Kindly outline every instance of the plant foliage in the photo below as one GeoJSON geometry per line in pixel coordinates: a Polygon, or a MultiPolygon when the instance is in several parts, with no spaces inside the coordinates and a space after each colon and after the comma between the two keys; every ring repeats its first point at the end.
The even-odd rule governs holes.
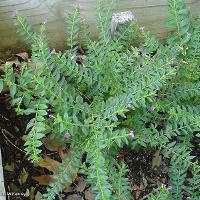
{"type": "Polygon", "coordinates": [[[66,35],[66,45],[68,49],[63,52],[56,52],[48,47],[48,40],[45,34],[45,23],[41,24],[40,29],[36,32],[26,19],[19,13],[15,15],[18,32],[32,48],[32,60],[36,67],[31,67],[24,63],[18,74],[9,66],[4,67],[5,74],[0,80],[0,92],[4,85],[8,85],[12,99],[12,104],[18,114],[32,115],[32,118],[26,126],[27,140],[25,144],[25,149],[30,160],[36,163],[41,159],[41,151],[42,139],[49,134],[52,140],[56,140],[63,144],[70,141],[70,155],[60,168],[60,172],[52,177],[57,181],[48,185],[47,192],[42,198],[52,200],[62,189],[64,182],[72,182],[73,169],[78,168],[87,175],[87,180],[92,186],[92,191],[96,200],[120,200],[131,199],[129,182],[125,176],[128,170],[124,163],[120,164],[116,162],[115,157],[124,145],[128,145],[133,148],[144,147],[153,147],[160,148],[164,156],[171,160],[169,168],[169,184],[174,188],[170,192],[166,187],[158,188],[145,198],[151,200],[168,200],[172,199],[177,200],[189,197],[193,200],[200,199],[199,165],[192,153],[194,148],[193,141],[200,136],[200,108],[199,104],[200,88],[200,18],[193,19],[183,0],[168,0],[170,19],[167,24],[170,28],[175,29],[169,38],[168,43],[164,46],[153,36],[139,27],[134,19],[129,21],[123,28],[119,28],[112,38],[109,29],[114,2],[100,0],[96,12],[99,35],[98,40],[92,41],[89,36],[89,27],[81,18],[80,9],[76,7],[66,15],[65,25],[66,35]],[[86,154],[86,161],[81,163],[82,156],[86,154]],[[80,49],[85,52],[84,58],[80,53],[80,49]],[[135,135],[131,134],[131,130],[134,130],[135,135]],[[139,45],[133,45],[139,41],[139,45]]]}

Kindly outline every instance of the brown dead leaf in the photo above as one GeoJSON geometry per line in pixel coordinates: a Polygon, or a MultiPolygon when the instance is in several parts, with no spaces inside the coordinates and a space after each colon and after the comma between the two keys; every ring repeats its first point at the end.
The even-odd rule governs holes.
{"type": "Polygon", "coordinates": [[[28,66],[31,67],[36,67],[40,66],[40,64],[32,63],[33,62],[28,62],[28,66]]]}
{"type": "Polygon", "coordinates": [[[27,52],[23,52],[21,53],[16,54],[17,58],[18,57],[19,62],[26,61],[28,60],[28,56],[29,57],[27,52]]]}
{"type": "Polygon", "coordinates": [[[37,67],[42,65],[42,63],[33,63],[31,59],[28,59],[28,66],[31,67],[37,67]]]}
{"type": "Polygon", "coordinates": [[[28,173],[26,172],[25,168],[23,168],[20,174],[19,178],[19,182],[21,185],[25,183],[28,177],[28,173]]]}
{"type": "Polygon", "coordinates": [[[141,191],[140,190],[136,190],[135,192],[134,190],[134,195],[136,200],[138,200],[140,197],[141,191]]]}
{"type": "Polygon", "coordinates": [[[43,160],[41,160],[38,164],[39,166],[45,168],[54,173],[57,173],[58,171],[58,169],[61,164],[60,162],[54,160],[47,156],[45,156],[43,160]]]}
{"type": "Polygon", "coordinates": [[[27,187],[25,194],[24,192],[24,196],[29,197],[30,196],[30,192],[28,188],[27,187]]]}
{"type": "Polygon", "coordinates": [[[33,177],[31,177],[41,185],[47,185],[52,182],[55,182],[55,180],[51,177],[48,175],[40,175],[42,176],[37,176],[33,177]]]}
{"type": "Polygon", "coordinates": [[[0,66],[0,75],[1,77],[4,73],[3,66],[4,65],[0,66]]]}
{"type": "Polygon", "coordinates": [[[75,191],[76,190],[78,192],[83,192],[86,187],[87,184],[86,183],[83,177],[78,177],[76,180],[76,182],[78,182],[76,185],[75,191]]]}
{"type": "Polygon", "coordinates": [[[35,196],[35,200],[42,200],[42,194],[38,191],[35,196]]]}
{"type": "MultiPolygon", "coordinates": [[[[52,159],[50,157],[46,156],[45,156],[43,160],[38,163],[38,166],[42,167],[47,169],[55,174],[59,173],[59,166],[63,164],[62,163],[52,159]]],[[[46,185],[50,183],[56,181],[54,180],[49,176],[51,175],[43,175],[41,176],[34,177],[32,178],[40,183],[38,184],[45,185],[46,185]]],[[[73,180],[74,181],[76,179],[78,171],[78,168],[75,168],[72,174],[73,180]]],[[[60,156],[61,154],[62,162],[68,155],[69,157],[69,153],[65,153],[61,151],[60,152],[60,156]]],[[[70,185],[69,183],[65,181],[65,184],[63,185],[63,189],[68,187],[70,185]]]]}
{"type": "Polygon", "coordinates": [[[10,166],[7,162],[4,168],[4,170],[12,172],[15,170],[15,167],[14,163],[11,163],[10,166]]]}
{"type": "Polygon", "coordinates": [[[19,63],[18,59],[14,59],[16,60],[8,61],[4,64],[11,67],[13,67],[13,65],[17,65],[16,66],[20,65],[20,61],[19,63]]]}
{"type": "Polygon", "coordinates": [[[24,141],[27,141],[28,136],[26,135],[24,135],[20,138],[24,141]]]}
{"type": "Polygon", "coordinates": [[[79,177],[75,180],[78,182],[76,188],[74,189],[78,192],[83,192],[86,187],[87,183],[86,185],[86,182],[85,182],[83,177],[79,177]]]}
{"type": "Polygon", "coordinates": [[[154,167],[159,167],[161,164],[162,160],[162,156],[160,154],[160,149],[156,151],[152,160],[152,169],[156,168],[154,167]]]}
{"type": "Polygon", "coordinates": [[[35,194],[35,189],[36,188],[32,187],[30,189],[30,200],[34,200],[35,194]]]}
{"type": "Polygon", "coordinates": [[[66,150],[60,149],[59,150],[59,155],[62,160],[64,160],[68,155],[69,157],[69,152],[64,151],[66,150]]]}
{"type": "Polygon", "coordinates": [[[88,188],[85,192],[85,199],[88,200],[94,200],[94,198],[90,190],[88,188]]]}
{"type": "Polygon", "coordinates": [[[81,195],[77,194],[71,194],[73,195],[68,195],[66,200],[84,200],[82,196],[81,198],[81,195]]]}
{"type": "Polygon", "coordinates": [[[42,141],[46,148],[51,151],[59,151],[61,149],[65,149],[65,145],[62,144],[58,141],[50,139],[50,136],[43,138],[42,141]]]}
{"type": "Polygon", "coordinates": [[[16,186],[14,183],[10,183],[8,187],[9,191],[16,192],[20,192],[20,187],[16,186]]]}

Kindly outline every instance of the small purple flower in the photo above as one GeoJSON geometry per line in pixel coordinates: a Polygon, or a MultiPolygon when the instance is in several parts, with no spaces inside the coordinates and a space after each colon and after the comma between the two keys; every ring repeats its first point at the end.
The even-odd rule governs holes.
{"type": "Polygon", "coordinates": [[[136,16],[132,15],[131,18],[131,19],[136,21],[136,19],[137,21],[136,16]]]}
{"type": "Polygon", "coordinates": [[[70,135],[71,136],[69,132],[65,132],[64,137],[68,139],[69,137],[70,139],[70,135]]]}
{"type": "Polygon", "coordinates": [[[16,17],[16,16],[18,12],[17,8],[16,10],[15,8],[12,12],[12,17],[16,17]]]}
{"type": "Polygon", "coordinates": [[[170,191],[173,190],[173,186],[169,185],[167,189],[170,191]]]}
{"type": "Polygon", "coordinates": [[[156,107],[153,105],[151,105],[150,108],[151,111],[154,111],[156,107]]]}
{"type": "Polygon", "coordinates": [[[76,3],[75,2],[72,6],[75,8],[79,9],[83,9],[84,8],[80,5],[82,4],[76,3]]]}
{"type": "Polygon", "coordinates": [[[140,31],[144,31],[145,27],[146,26],[140,26],[139,29],[140,31]]]}
{"type": "Polygon", "coordinates": [[[141,49],[141,51],[140,49],[142,57],[144,57],[148,54],[145,52],[141,49]]]}
{"type": "Polygon", "coordinates": [[[136,137],[135,136],[135,132],[136,131],[132,130],[129,132],[129,136],[132,138],[136,137]]]}
{"type": "Polygon", "coordinates": [[[49,21],[47,19],[44,19],[43,23],[44,25],[49,21]]]}

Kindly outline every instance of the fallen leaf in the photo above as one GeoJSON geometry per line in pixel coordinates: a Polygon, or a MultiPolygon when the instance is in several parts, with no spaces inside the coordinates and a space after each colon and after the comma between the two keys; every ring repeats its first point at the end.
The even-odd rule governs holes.
{"type": "Polygon", "coordinates": [[[34,200],[35,194],[35,188],[33,187],[31,187],[30,192],[30,200],[34,200]]]}
{"type": "Polygon", "coordinates": [[[50,139],[50,136],[43,138],[42,141],[44,145],[48,150],[53,151],[59,151],[61,149],[65,149],[65,145],[61,144],[60,141],[58,141],[50,139]]]}
{"type": "Polygon", "coordinates": [[[25,183],[28,177],[28,173],[26,172],[25,168],[23,168],[20,174],[19,178],[19,182],[21,185],[25,183]]]}
{"type": "Polygon", "coordinates": [[[4,75],[4,71],[3,66],[0,66],[0,76],[4,75]]]}
{"type": "Polygon", "coordinates": [[[147,180],[144,174],[142,174],[142,180],[140,184],[140,189],[143,190],[148,186],[147,180]]]}
{"type": "Polygon", "coordinates": [[[156,151],[152,160],[152,169],[156,168],[154,167],[159,167],[161,164],[162,160],[162,156],[160,154],[160,149],[156,151]]]}
{"type": "Polygon", "coordinates": [[[24,141],[27,141],[28,136],[26,135],[24,135],[20,138],[24,141]]]}
{"type": "Polygon", "coordinates": [[[12,61],[8,61],[4,64],[11,67],[13,67],[15,64],[15,66],[19,66],[20,65],[20,61],[19,63],[18,59],[16,59],[12,61]]]}
{"type": "Polygon", "coordinates": [[[41,65],[34,63],[29,62],[31,63],[28,63],[28,66],[31,67],[37,67],[41,65]]]}
{"type": "Polygon", "coordinates": [[[37,176],[33,177],[31,177],[41,185],[45,185],[46,186],[51,182],[55,182],[55,180],[48,175],[40,175],[42,176],[37,176]]]}
{"type": "Polygon", "coordinates": [[[38,191],[35,196],[35,200],[42,200],[42,194],[38,191]]]}
{"type": "Polygon", "coordinates": [[[134,195],[136,200],[139,199],[141,192],[140,190],[136,190],[135,192],[134,190],[134,195]]]}
{"type": "Polygon", "coordinates": [[[59,155],[62,160],[64,160],[69,154],[70,153],[62,149],[59,149],[59,155]]]}
{"type": "Polygon", "coordinates": [[[31,67],[37,67],[42,65],[42,63],[33,63],[31,59],[28,59],[28,66],[31,67]]]}
{"type": "Polygon", "coordinates": [[[21,53],[16,54],[17,58],[18,57],[19,62],[26,61],[28,60],[28,56],[29,57],[27,52],[23,52],[21,53]]]}
{"type": "Polygon", "coordinates": [[[66,187],[63,191],[66,193],[69,193],[74,192],[74,188],[70,185],[71,186],[66,187]]]}
{"type": "Polygon", "coordinates": [[[75,194],[71,194],[73,195],[69,195],[66,200],[84,200],[83,197],[79,196],[81,195],[75,194]]]}
{"type": "Polygon", "coordinates": [[[85,192],[85,199],[88,200],[94,200],[94,198],[92,194],[88,188],[85,192]]]}
{"type": "Polygon", "coordinates": [[[14,184],[15,183],[10,183],[9,186],[9,191],[14,192],[19,192],[20,190],[21,189],[14,184]]]}
{"type": "Polygon", "coordinates": [[[76,188],[74,189],[78,192],[83,192],[86,187],[87,183],[86,185],[86,182],[85,182],[83,177],[79,177],[75,180],[78,182],[76,188]]]}
{"type": "Polygon", "coordinates": [[[45,168],[54,173],[57,173],[58,171],[58,169],[61,164],[60,162],[54,160],[47,156],[45,156],[44,159],[39,162],[38,163],[39,166],[45,168]]]}
{"type": "MultiPolygon", "coordinates": [[[[55,174],[59,173],[59,168],[63,163],[57,161],[50,158],[51,157],[45,156],[44,159],[39,162],[38,165],[39,166],[47,169],[55,174]]],[[[33,179],[39,182],[39,184],[43,185],[47,185],[51,182],[57,181],[50,177],[50,175],[41,175],[43,176],[33,177],[33,179]]],[[[73,180],[74,181],[76,179],[78,171],[78,168],[75,168],[72,174],[73,180]]],[[[62,162],[70,153],[64,153],[63,151],[62,155],[61,152],[59,153],[63,156],[62,162]],[[65,158],[64,156],[65,154],[65,158]]],[[[68,182],[64,181],[63,188],[61,189],[67,188],[70,184],[68,182]]]]}
{"type": "Polygon", "coordinates": [[[26,189],[26,191],[24,195],[25,197],[29,197],[30,196],[30,192],[29,189],[26,189]]]}
{"type": "Polygon", "coordinates": [[[14,163],[11,163],[10,166],[7,162],[4,168],[4,170],[12,172],[15,170],[15,167],[14,163]]]}

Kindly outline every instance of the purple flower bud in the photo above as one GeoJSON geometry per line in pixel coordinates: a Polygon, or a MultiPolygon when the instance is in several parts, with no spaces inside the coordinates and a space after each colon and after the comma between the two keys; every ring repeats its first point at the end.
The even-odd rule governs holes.
{"type": "Polygon", "coordinates": [[[141,53],[142,57],[145,57],[147,55],[142,49],[141,51],[142,55],[141,53]]]}
{"type": "Polygon", "coordinates": [[[44,25],[49,21],[47,19],[44,19],[43,23],[44,25]]]}
{"type": "Polygon", "coordinates": [[[136,137],[135,136],[135,132],[136,131],[132,130],[129,132],[129,136],[132,138],[136,137]]]}
{"type": "Polygon", "coordinates": [[[15,8],[12,12],[12,17],[16,17],[16,16],[18,12],[17,8],[16,10],[15,8]]]}
{"type": "Polygon", "coordinates": [[[144,31],[145,27],[146,26],[140,26],[139,29],[140,31],[144,31]]]}
{"type": "Polygon", "coordinates": [[[69,132],[65,132],[64,137],[68,139],[69,137],[70,139],[70,135],[71,136],[69,132]]]}
{"type": "Polygon", "coordinates": [[[169,185],[167,189],[170,191],[173,190],[173,186],[169,185]]]}
{"type": "Polygon", "coordinates": [[[142,49],[139,49],[140,52],[142,57],[148,56],[149,54],[142,49]]]}
{"type": "Polygon", "coordinates": [[[82,4],[76,3],[75,2],[72,6],[75,8],[79,9],[83,9],[84,8],[80,5],[82,4]]]}
{"type": "Polygon", "coordinates": [[[151,105],[150,108],[151,111],[154,111],[155,110],[155,106],[153,105],[151,105]]]}

